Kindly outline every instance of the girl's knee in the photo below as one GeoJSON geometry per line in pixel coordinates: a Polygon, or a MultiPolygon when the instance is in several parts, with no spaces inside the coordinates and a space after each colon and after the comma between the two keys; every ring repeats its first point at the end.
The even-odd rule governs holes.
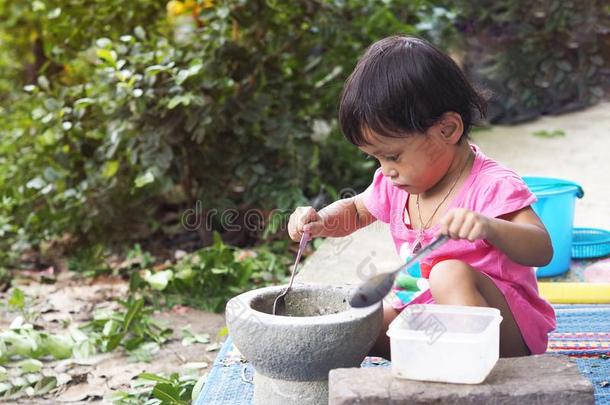
{"type": "Polygon", "coordinates": [[[430,288],[433,296],[450,292],[454,292],[458,289],[467,289],[476,288],[476,282],[475,271],[471,266],[464,262],[451,259],[453,260],[445,260],[438,263],[433,266],[429,277],[430,288]]]}

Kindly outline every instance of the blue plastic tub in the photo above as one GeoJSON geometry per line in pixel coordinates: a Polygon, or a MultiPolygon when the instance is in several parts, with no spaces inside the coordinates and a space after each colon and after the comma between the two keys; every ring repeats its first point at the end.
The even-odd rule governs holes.
{"type": "Polygon", "coordinates": [[[573,182],[561,179],[542,177],[522,177],[530,189],[539,200],[532,206],[546,227],[550,235],[554,251],[553,259],[548,265],[537,269],[537,277],[550,277],[559,275],[569,270],[572,247],[574,207],[576,198],[582,198],[584,194],[581,186],[573,182]]]}

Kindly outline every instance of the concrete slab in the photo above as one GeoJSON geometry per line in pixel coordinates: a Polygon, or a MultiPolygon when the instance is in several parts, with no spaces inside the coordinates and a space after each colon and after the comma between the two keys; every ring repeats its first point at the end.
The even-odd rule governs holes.
{"type": "Polygon", "coordinates": [[[450,404],[454,405],[491,404],[514,405],[521,404],[536,404],[579,405],[594,404],[594,390],[592,384],[578,372],[577,365],[566,356],[539,355],[524,357],[500,359],[484,383],[477,385],[463,385],[413,381],[393,378],[390,367],[335,369],[329,373],[329,405],[337,405],[358,404],[362,405],[391,404],[395,405],[418,404],[450,404]]]}
{"type": "Polygon", "coordinates": [[[295,281],[303,283],[343,285],[357,285],[379,271],[389,271],[401,265],[402,261],[395,251],[394,244],[391,237],[388,224],[377,221],[367,227],[361,229],[348,236],[341,238],[327,238],[314,254],[307,259],[302,268],[295,277],[295,281]]]}

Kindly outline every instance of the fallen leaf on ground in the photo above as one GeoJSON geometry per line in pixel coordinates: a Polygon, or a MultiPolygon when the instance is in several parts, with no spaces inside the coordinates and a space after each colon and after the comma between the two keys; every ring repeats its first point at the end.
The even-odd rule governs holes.
{"type": "Polygon", "coordinates": [[[183,365],[182,366],[183,368],[190,369],[194,369],[194,370],[198,369],[207,368],[209,364],[206,362],[190,362],[183,365]]]}
{"type": "Polygon", "coordinates": [[[218,343],[214,343],[210,345],[206,348],[207,353],[208,352],[211,352],[220,349],[221,345],[218,343]]]}
{"type": "Polygon", "coordinates": [[[93,387],[86,383],[82,383],[70,387],[57,398],[57,401],[62,402],[73,402],[82,401],[86,399],[90,400],[98,398],[102,398],[100,394],[93,392],[99,387],[93,387]]]}

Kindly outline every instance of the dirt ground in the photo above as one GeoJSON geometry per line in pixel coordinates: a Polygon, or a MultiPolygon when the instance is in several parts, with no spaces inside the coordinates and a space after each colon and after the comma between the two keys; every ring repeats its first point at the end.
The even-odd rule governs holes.
{"type": "MultiPolygon", "coordinates": [[[[199,375],[204,375],[211,367],[223,338],[219,334],[224,325],[224,318],[222,314],[216,314],[180,306],[164,312],[156,313],[154,317],[173,329],[173,339],[163,345],[150,363],[130,361],[123,349],[117,349],[109,353],[95,355],[83,362],[78,362],[73,359],[57,361],[44,361],[44,370],[49,373],[61,376],[62,381],[67,381],[49,394],[43,397],[25,398],[10,403],[32,404],[83,403],[110,403],[109,396],[113,391],[130,389],[130,383],[136,376],[145,371],[156,374],[169,374],[183,371],[186,363],[203,362],[209,365],[198,370],[199,375]],[[192,332],[200,334],[209,334],[210,344],[195,343],[185,346],[181,343],[181,329],[189,325],[192,332]]],[[[19,280],[18,285],[34,303],[29,310],[40,314],[34,325],[48,331],[68,334],[68,330],[91,319],[94,311],[103,308],[119,308],[114,298],[125,298],[128,289],[125,281],[110,278],[86,279],[76,278],[68,273],[61,273],[56,284],[40,284],[39,280],[19,280]]],[[[0,330],[6,330],[17,314],[8,312],[5,305],[0,310],[0,330]]],[[[0,293],[0,302],[7,303],[8,293],[0,293]]]]}

